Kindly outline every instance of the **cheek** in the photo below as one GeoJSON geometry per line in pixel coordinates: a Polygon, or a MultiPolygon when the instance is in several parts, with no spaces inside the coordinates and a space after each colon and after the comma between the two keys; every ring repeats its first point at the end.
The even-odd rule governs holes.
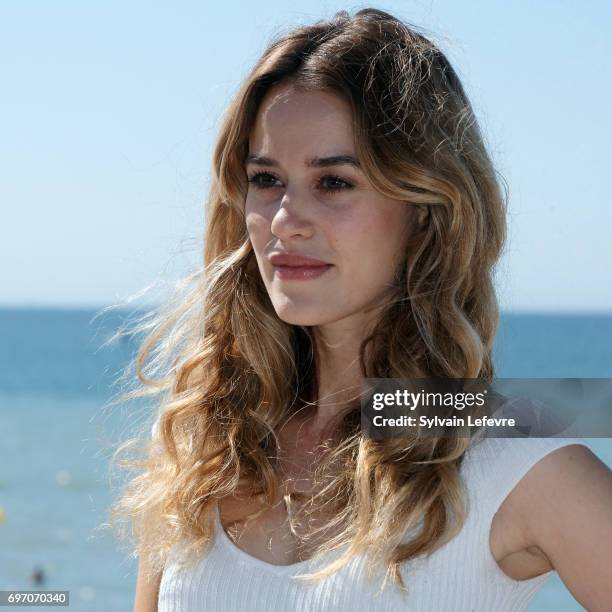
{"type": "Polygon", "coordinates": [[[270,225],[269,220],[262,215],[259,211],[245,207],[245,218],[246,228],[252,244],[257,253],[266,243],[270,229],[270,225]]]}
{"type": "Polygon", "coordinates": [[[397,264],[402,256],[405,243],[406,227],[406,217],[403,210],[394,209],[390,210],[379,210],[373,215],[371,209],[364,214],[348,219],[336,228],[335,237],[337,242],[336,248],[344,254],[342,258],[347,264],[348,276],[354,279],[360,278],[362,283],[373,284],[386,283],[392,278],[397,264]]]}

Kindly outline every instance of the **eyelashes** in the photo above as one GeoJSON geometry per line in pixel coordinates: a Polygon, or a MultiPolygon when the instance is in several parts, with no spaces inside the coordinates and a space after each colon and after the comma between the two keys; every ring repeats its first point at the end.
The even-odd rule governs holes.
{"type": "MultiPolygon", "coordinates": [[[[324,175],[317,180],[317,188],[328,194],[333,195],[339,192],[349,190],[353,188],[353,184],[350,182],[335,175],[324,175]]],[[[273,184],[278,178],[268,172],[257,172],[248,176],[248,183],[258,189],[269,189],[279,186],[273,184]]]]}

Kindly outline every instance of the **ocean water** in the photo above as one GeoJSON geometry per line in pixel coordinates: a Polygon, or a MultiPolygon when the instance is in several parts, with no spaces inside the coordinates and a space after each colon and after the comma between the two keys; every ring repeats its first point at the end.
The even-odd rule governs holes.
{"type": "MultiPolygon", "coordinates": [[[[126,425],[145,417],[141,407],[103,410],[115,389],[111,385],[136,347],[133,343],[118,343],[105,347],[101,346],[128,313],[114,312],[93,320],[96,311],[66,310],[0,309],[0,590],[23,589],[70,590],[70,609],[85,612],[132,611],[137,566],[134,560],[118,547],[108,530],[96,528],[105,521],[111,498],[108,469],[109,447],[126,425]],[[37,568],[44,573],[44,582],[36,587],[31,578],[37,568]]],[[[503,377],[612,377],[612,316],[503,314],[494,352],[497,374],[503,377]]],[[[542,612],[566,612],[582,610],[555,574],[533,600],[530,610],[542,612]]],[[[612,466],[612,439],[590,439],[591,446],[605,462],[612,466]]]]}

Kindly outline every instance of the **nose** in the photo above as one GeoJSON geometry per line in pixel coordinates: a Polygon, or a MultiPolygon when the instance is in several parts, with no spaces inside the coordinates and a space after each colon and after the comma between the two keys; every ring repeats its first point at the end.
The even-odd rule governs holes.
{"type": "Polygon", "coordinates": [[[285,239],[299,237],[310,237],[314,229],[312,221],[309,217],[308,210],[308,203],[305,197],[297,198],[295,192],[291,194],[287,190],[280,201],[278,206],[273,215],[271,222],[271,232],[280,239],[285,239]]]}

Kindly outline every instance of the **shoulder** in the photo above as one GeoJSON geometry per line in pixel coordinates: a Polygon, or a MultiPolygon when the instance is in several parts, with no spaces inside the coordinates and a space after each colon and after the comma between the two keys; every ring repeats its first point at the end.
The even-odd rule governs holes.
{"type": "Polygon", "coordinates": [[[515,475],[516,484],[509,490],[496,510],[493,523],[491,539],[503,553],[495,556],[502,557],[535,546],[532,530],[537,529],[537,516],[547,516],[553,504],[567,509],[578,492],[574,480],[579,479],[583,482],[592,477],[592,467],[601,462],[586,445],[569,440],[567,444],[559,445],[539,453],[524,472],[515,475]]]}
{"type": "Polygon", "coordinates": [[[577,600],[590,609],[598,609],[602,602],[612,603],[612,472],[585,444],[569,443],[552,450],[539,459],[521,478],[503,502],[500,512],[504,517],[505,531],[516,535],[511,552],[537,551],[558,574],[577,600]]]}
{"type": "Polygon", "coordinates": [[[162,575],[162,571],[152,572],[141,559],[138,565],[138,573],[135,591],[134,612],[157,612],[158,606],[158,599],[160,586],[162,575]]]}
{"type": "Polygon", "coordinates": [[[473,497],[478,499],[479,503],[487,506],[492,517],[512,491],[521,483],[529,472],[546,458],[548,464],[551,460],[556,464],[560,452],[564,456],[569,452],[585,454],[596,459],[595,455],[590,450],[586,441],[579,438],[535,438],[518,437],[514,438],[483,438],[474,442],[467,451],[462,469],[467,486],[473,497]]]}
{"type": "Polygon", "coordinates": [[[490,438],[486,437],[474,441],[468,449],[461,468],[463,480],[467,490],[470,507],[487,530],[487,537],[491,527],[496,560],[526,547],[524,534],[525,530],[524,519],[531,516],[530,511],[535,503],[543,504],[542,496],[548,487],[561,488],[567,493],[569,485],[558,482],[563,478],[564,468],[558,463],[568,461],[567,456],[575,465],[576,452],[581,458],[588,457],[587,461],[599,461],[589,448],[585,440],[578,438],[490,438]]]}
{"type": "Polygon", "coordinates": [[[591,519],[596,519],[600,511],[612,519],[612,472],[585,444],[571,443],[555,449],[536,462],[519,481],[504,502],[504,507],[511,507],[513,515],[520,524],[528,540],[535,544],[555,533],[559,536],[565,535],[569,532],[584,531],[589,529],[587,522],[591,519]]]}

